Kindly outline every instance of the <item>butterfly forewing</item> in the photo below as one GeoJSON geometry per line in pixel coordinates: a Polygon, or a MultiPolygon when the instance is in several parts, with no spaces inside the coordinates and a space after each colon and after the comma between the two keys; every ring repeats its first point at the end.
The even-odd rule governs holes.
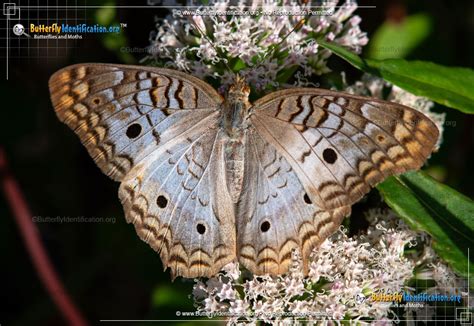
{"type": "Polygon", "coordinates": [[[414,109],[394,103],[361,97],[339,92],[314,89],[293,89],[273,93],[257,101],[254,105],[254,113],[250,119],[257,130],[266,141],[273,145],[288,161],[297,174],[310,198],[321,208],[330,209],[351,205],[387,176],[420,167],[432,151],[438,136],[438,129],[431,120],[414,109]]]}
{"type": "Polygon", "coordinates": [[[59,119],[65,123],[76,132],[100,168],[114,179],[120,181],[132,167],[145,158],[157,147],[176,137],[185,130],[189,129],[195,122],[203,119],[218,109],[222,99],[213,88],[198,79],[173,70],[153,68],[102,64],[85,64],[71,66],[56,72],[51,78],[49,83],[52,101],[59,119]]]}

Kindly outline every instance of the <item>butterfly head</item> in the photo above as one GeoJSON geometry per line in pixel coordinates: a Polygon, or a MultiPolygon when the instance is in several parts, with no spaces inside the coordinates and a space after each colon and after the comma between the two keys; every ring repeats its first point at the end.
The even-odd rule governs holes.
{"type": "Polygon", "coordinates": [[[243,77],[239,75],[236,75],[234,83],[229,87],[228,94],[228,98],[236,100],[247,101],[250,93],[250,88],[243,77]]]}

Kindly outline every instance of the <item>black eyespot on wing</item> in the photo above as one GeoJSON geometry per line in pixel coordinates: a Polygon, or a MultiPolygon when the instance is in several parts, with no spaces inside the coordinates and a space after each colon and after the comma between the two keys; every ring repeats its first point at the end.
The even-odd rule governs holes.
{"type": "Polygon", "coordinates": [[[160,194],[157,198],[156,202],[157,202],[158,207],[163,208],[165,208],[167,206],[168,202],[167,198],[165,196],[161,195],[160,194]]]}
{"type": "Polygon", "coordinates": [[[133,139],[139,136],[142,130],[142,128],[140,124],[136,123],[134,123],[127,128],[126,134],[128,138],[133,139]]]}
{"type": "Polygon", "coordinates": [[[332,164],[337,160],[337,155],[335,151],[331,148],[326,148],[323,152],[323,158],[327,163],[332,164]]]}
{"type": "Polygon", "coordinates": [[[198,223],[196,227],[197,232],[202,235],[203,234],[206,232],[206,228],[204,224],[200,223],[198,223]]]}
{"type": "Polygon", "coordinates": [[[260,228],[262,232],[267,232],[270,228],[270,223],[268,221],[264,221],[261,225],[260,228]]]}
{"type": "Polygon", "coordinates": [[[305,193],[303,197],[305,203],[308,204],[312,204],[312,202],[307,193],[305,193]]]}

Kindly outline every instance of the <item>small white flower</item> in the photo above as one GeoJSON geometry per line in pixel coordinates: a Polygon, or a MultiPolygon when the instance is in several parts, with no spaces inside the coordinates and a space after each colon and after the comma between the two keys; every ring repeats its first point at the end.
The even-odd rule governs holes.
{"type": "Polygon", "coordinates": [[[217,295],[220,299],[220,301],[229,300],[234,300],[236,296],[235,293],[235,291],[230,283],[224,283],[221,288],[217,295]]]}
{"type": "Polygon", "coordinates": [[[303,294],[305,291],[303,280],[291,278],[290,279],[289,277],[284,279],[284,285],[286,293],[289,297],[299,296],[303,294]]]}
{"type": "Polygon", "coordinates": [[[230,302],[229,312],[236,315],[243,315],[246,313],[250,306],[249,306],[248,302],[245,301],[240,299],[236,299],[235,301],[230,302]]]}
{"type": "Polygon", "coordinates": [[[297,300],[289,303],[288,306],[289,311],[296,315],[301,314],[307,314],[310,310],[311,305],[310,302],[305,301],[301,301],[297,300]]]}
{"type": "Polygon", "coordinates": [[[211,296],[211,297],[205,299],[204,302],[204,310],[207,312],[211,313],[219,311],[221,306],[215,298],[216,297],[211,296]]]}
{"type": "Polygon", "coordinates": [[[226,276],[230,277],[232,280],[236,280],[240,277],[241,273],[239,268],[239,264],[236,262],[231,262],[223,267],[223,270],[226,276]]]}
{"type": "Polygon", "coordinates": [[[191,17],[195,25],[199,28],[201,32],[205,34],[207,33],[206,26],[202,17],[202,16],[195,15],[191,17]]]}
{"type": "Polygon", "coordinates": [[[344,318],[344,313],[345,315],[346,308],[344,305],[340,304],[332,304],[327,308],[326,309],[327,314],[336,320],[340,320],[344,318]]]}
{"type": "Polygon", "coordinates": [[[433,267],[432,271],[433,281],[434,279],[438,285],[448,287],[453,287],[454,285],[453,283],[456,277],[452,271],[445,265],[440,262],[435,263],[437,264],[432,265],[433,267]]]}

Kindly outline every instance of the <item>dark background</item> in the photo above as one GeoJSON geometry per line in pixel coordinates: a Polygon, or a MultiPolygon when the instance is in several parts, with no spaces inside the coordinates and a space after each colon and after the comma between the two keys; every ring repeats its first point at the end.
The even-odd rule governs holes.
{"type": "MultiPolygon", "coordinates": [[[[32,42],[30,50],[15,48],[26,44],[10,43],[9,81],[5,80],[5,44],[2,45],[0,143],[5,151],[11,171],[19,183],[33,215],[45,217],[115,217],[116,223],[35,223],[50,257],[65,286],[82,312],[91,323],[97,323],[101,319],[134,319],[175,318],[175,310],[194,311],[190,298],[193,281],[178,279],[172,283],[168,271],[164,272],[159,256],[135,235],[134,227],[126,224],[117,194],[119,185],[101,173],[73,133],[57,119],[49,99],[48,78],[55,71],[69,64],[84,62],[122,63],[125,55],[101,38],[90,35],[75,44],[71,42],[63,49],[35,49],[32,42]]],[[[377,9],[360,9],[356,12],[362,17],[361,29],[370,35],[386,20],[402,21],[406,15],[422,12],[432,16],[433,28],[430,34],[407,58],[433,61],[439,64],[472,67],[473,50],[474,6],[471,0],[455,1],[427,0],[423,1],[358,1],[363,5],[377,5],[377,9]]],[[[20,325],[33,324],[60,325],[65,322],[38,278],[24,244],[8,202],[0,194],[0,247],[2,251],[2,262],[0,266],[0,325],[20,325]]],[[[474,194],[474,176],[472,171],[474,134],[473,117],[436,105],[436,111],[447,112],[446,121],[455,121],[456,126],[445,126],[444,142],[439,152],[432,157],[427,168],[442,181],[471,198],[474,194]]],[[[154,16],[163,16],[167,12],[156,8],[141,9],[117,9],[114,21],[126,23],[125,36],[129,47],[146,47],[149,43],[149,34],[155,27],[154,16]]],[[[361,74],[332,56],[329,66],[337,71],[346,70],[350,82],[356,80],[361,74]]],[[[93,22],[95,10],[82,10],[76,13],[66,12],[58,14],[93,22]]],[[[118,5],[146,5],[146,1],[116,1],[118,5]]],[[[138,62],[145,54],[135,53],[125,59],[138,62]]],[[[30,14],[40,20],[45,19],[46,12],[35,13],[30,14]]],[[[5,36],[6,21],[2,20],[2,31],[5,36]]],[[[84,4],[78,0],[67,5],[84,4]]],[[[30,5],[43,3],[29,1],[30,5]]]]}

